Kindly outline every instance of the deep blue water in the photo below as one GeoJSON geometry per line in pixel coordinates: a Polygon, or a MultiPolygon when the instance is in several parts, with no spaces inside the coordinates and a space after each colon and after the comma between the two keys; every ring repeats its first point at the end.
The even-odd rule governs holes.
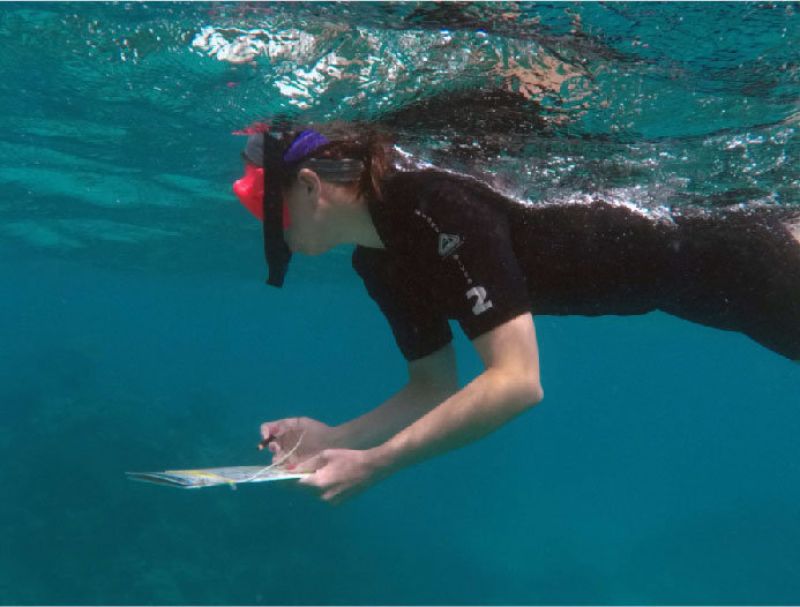
{"type": "MultiPolygon", "coordinates": [[[[267,463],[255,449],[260,422],[298,414],[338,424],[375,406],[404,384],[405,367],[385,322],[351,270],[346,248],[320,258],[296,258],[284,290],[265,288],[259,230],[228,192],[240,169],[238,127],[278,114],[316,122],[337,119],[392,123],[404,147],[426,159],[477,173],[515,195],[540,201],[604,189],[641,206],[726,203],[800,205],[796,134],[800,94],[800,8],[796,3],[435,5],[55,4],[0,6],[0,285],[0,389],[3,498],[0,502],[0,604],[779,604],[800,602],[800,368],[740,335],[704,328],[659,313],[630,318],[536,318],[546,399],[542,404],[479,443],[399,473],[337,509],[287,484],[183,491],[129,482],[124,471],[267,463]],[[477,110],[461,122],[430,109],[405,120],[401,111],[456,93],[466,100],[494,90],[524,92],[525,102],[496,120],[477,110]],[[348,60],[343,77],[331,77],[332,53],[348,60]]],[[[456,341],[463,383],[481,370],[470,343],[459,334],[456,341]]]]}

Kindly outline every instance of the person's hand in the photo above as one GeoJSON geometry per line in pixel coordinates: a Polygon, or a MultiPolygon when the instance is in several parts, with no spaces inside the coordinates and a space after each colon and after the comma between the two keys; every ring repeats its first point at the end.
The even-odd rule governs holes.
{"type": "Polygon", "coordinates": [[[262,440],[258,446],[260,450],[267,447],[273,455],[273,462],[281,461],[284,466],[291,467],[315,455],[324,449],[336,446],[334,429],[323,423],[307,417],[298,417],[266,422],[261,425],[261,432],[262,440]]]}
{"type": "Polygon", "coordinates": [[[315,489],[320,495],[321,499],[333,504],[338,504],[362,491],[383,478],[387,474],[383,467],[379,465],[372,455],[373,450],[325,449],[318,454],[304,461],[294,468],[298,472],[310,472],[310,475],[299,480],[299,484],[315,489]]]}

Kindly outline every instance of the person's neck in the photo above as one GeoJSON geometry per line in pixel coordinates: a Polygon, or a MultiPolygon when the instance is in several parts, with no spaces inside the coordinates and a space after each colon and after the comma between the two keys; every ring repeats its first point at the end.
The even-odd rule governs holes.
{"type": "Polygon", "coordinates": [[[342,244],[354,244],[370,248],[385,248],[372,219],[366,200],[360,196],[354,197],[342,197],[334,201],[336,234],[338,241],[342,244]]]}

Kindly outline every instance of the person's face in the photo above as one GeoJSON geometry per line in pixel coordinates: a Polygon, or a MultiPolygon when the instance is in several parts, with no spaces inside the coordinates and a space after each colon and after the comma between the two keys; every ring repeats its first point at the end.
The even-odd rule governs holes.
{"type": "Polygon", "coordinates": [[[311,171],[304,169],[300,173],[294,183],[284,194],[284,201],[287,206],[291,220],[289,227],[284,232],[286,241],[291,251],[311,255],[316,255],[326,252],[336,244],[333,240],[330,233],[328,215],[329,206],[323,196],[323,188],[318,176],[311,171]]]}

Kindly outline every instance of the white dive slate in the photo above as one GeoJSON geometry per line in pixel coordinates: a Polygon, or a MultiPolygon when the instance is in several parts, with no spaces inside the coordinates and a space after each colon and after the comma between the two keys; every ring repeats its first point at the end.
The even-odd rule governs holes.
{"type": "Polygon", "coordinates": [[[184,470],[169,470],[158,472],[125,472],[130,479],[140,481],[182,488],[200,488],[221,485],[233,485],[241,483],[278,481],[283,480],[299,479],[309,475],[309,473],[295,473],[276,466],[235,466],[230,467],[184,470]]]}

